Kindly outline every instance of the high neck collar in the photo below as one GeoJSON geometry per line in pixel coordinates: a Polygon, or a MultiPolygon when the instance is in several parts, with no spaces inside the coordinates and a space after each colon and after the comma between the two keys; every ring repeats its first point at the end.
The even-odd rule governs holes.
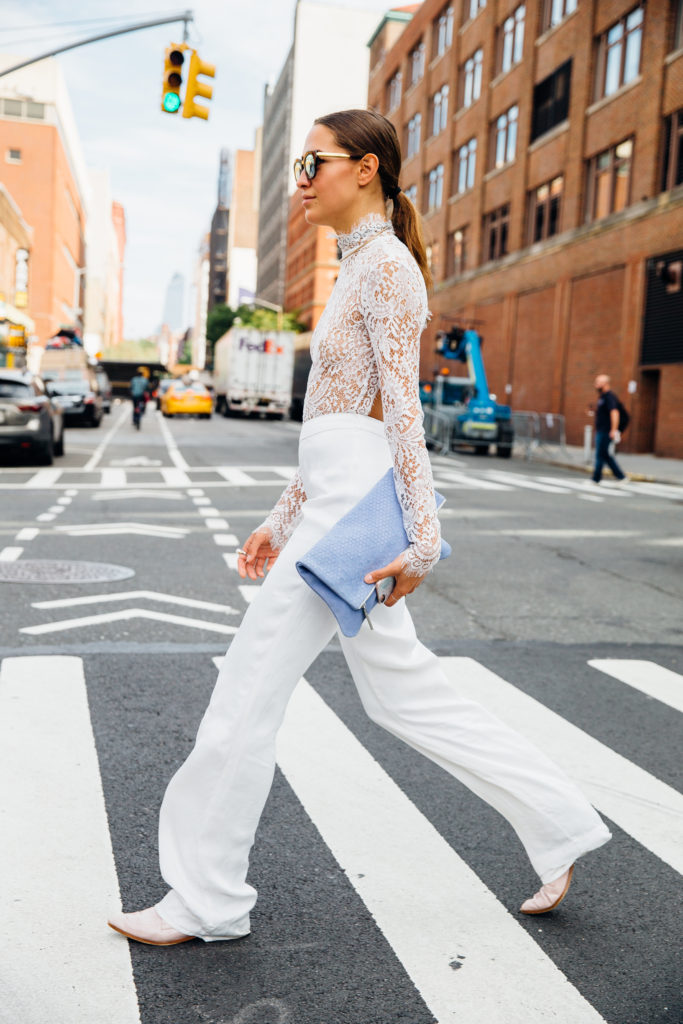
{"type": "Polygon", "coordinates": [[[370,213],[355,223],[350,232],[346,233],[340,233],[337,237],[338,244],[343,254],[366,242],[381,233],[392,229],[391,222],[378,213],[370,213]]]}

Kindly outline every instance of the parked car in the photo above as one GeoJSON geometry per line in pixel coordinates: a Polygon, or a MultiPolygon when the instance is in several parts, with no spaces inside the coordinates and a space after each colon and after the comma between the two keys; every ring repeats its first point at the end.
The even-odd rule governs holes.
{"type": "Polygon", "coordinates": [[[161,410],[163,415],[168,417],[180,414],[197,415],[201,418],[210,418],[212,414],[213,402],[210,394],[204,385],[195,381],[188,385],[182,381],[173,381],[171,386],[167,388],[161,399],[161,410]]]}
{"type": "Polygon", "coordinates": [[[54,455],[64,455],[64,418],[60,407],[51,400],[40,377],[28,373],[0,368],[0,446],[9,447],[32,454],[43,464],[52,465],[54,455]]]}
{"type": "Polygon", "coordinates": [[[104,413],[108,415],[111,411],[112,399],[112,387],[111,382],[105,370],[100,366],[95,366],[95,374],[102,399],[104,413]]]}
{"type": "Polygon", "coordinates": [[[64,414],[66,425],[74,422],[95,427],[99,427],[104,414],[102,397],[94,370],[90,367],[83,369],[52,371],[45,378],[45,383],[48,393],[60,406],[64,414]]]}

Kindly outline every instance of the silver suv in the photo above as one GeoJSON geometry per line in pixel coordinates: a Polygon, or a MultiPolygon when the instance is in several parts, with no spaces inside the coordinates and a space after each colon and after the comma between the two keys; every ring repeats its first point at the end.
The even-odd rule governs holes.
{"type": "Polygon", "coordinates": [[[36,457],[41,464],[52,465],[54,455],[64,455],[64,419],[61,409],[52,402],[40,377],[19,371],[10,370],[0,367],[0,447],[9,447],[36,457]]]}

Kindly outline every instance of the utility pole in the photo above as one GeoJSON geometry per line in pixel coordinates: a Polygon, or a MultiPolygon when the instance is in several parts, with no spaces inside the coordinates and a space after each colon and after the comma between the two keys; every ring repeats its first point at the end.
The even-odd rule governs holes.
{"type": "Polygon", "coordinates": [[[193,11],[187,10],[177,14],[161,18],[134,23],[126,27],[102,33],[59,47],[0,71],[1,78],[15,71],[61,53],[95,42],[116,36],[163,25],[182,21],[184,24],[183,41],[187,42],[188,32],[188,25],[194,21],[193,11]]]}

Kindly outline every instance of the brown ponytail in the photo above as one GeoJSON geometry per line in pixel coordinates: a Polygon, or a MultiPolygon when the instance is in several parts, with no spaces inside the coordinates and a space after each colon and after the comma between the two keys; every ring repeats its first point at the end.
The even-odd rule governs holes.
{"type": "Polygon", "coordinates": [[[374,153],[379,161],[379,176],[385,200],[392,198],[393,203],[392,224],[396,235],[407,247],[417,262],[428,289],[432,286],[432,276],[430,272],[419,213],[405,194],[399,190],[398,180],[401,166],[401,150],[395,127],[386,117],[372,110],[351,109],[318,117],[315,122],[329,128],[339,146],[353,154],[374,153]]]}

